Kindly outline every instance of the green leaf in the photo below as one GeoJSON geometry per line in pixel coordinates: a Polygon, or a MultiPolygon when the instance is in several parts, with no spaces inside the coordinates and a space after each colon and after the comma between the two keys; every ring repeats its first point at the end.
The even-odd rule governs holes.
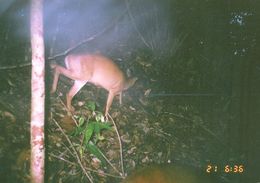
{"type": "Polygon", "coordinates": [[[112,129],[111,124],[107,123],[102,123],[98,122],[97,124],[99,129],[101,130],[106,129],[107,130],[111,130],[112,129]]]}
{"type": "Polygon", "coordinates": [[[72,136],[77,136],[81,134],[82,134],[82,132],[86,129],[84,127],[78,126],[74,128],[74,130],[69,134],[72,136]]]}
{"type": "Polygon", "coordinates": [[[90,140],[94,132],[95,128],[95,124],[93,123],[88,123],[88,124],[85,129],[84,138],[84,144],[88,144],[88,143],[90,140]]]}
{"type": "Polygon", "coordinates": [[[89,152],[95,156],[100,160],[102,164],[106,164],[106,160],[105,159],[102,155],[101,150],[94,144],[90,141],[87,145],[86,143],[86,148],[89,152]]]}
{"type": "Polygon", "coordinates": [[[85,104],[85,108],[86,108],[92,111],[95,111],[96,107],[95,102],[91,101],[89,101],[85,104]]]}
{"type": "Polygon", "coordinates": [[[100,122],[96,122],[94,123],[95,125],[95,130],[94,128],[95,132],[95,133],[99,134],[101,129],[99,123],[100,122]]]}
{"type": "Polygon", "coordinates": [[[85,118],[84,117],[80,117],[79,122],[79,126],[82,126],[84,124],[85,120],[85,118]]]}

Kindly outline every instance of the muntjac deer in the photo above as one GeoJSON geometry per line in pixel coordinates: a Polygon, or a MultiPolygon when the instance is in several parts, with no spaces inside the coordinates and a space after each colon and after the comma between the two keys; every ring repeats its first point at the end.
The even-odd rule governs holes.
{"type": "Polygon", "coordinates": [[[119,100],[121,105],[122,101],[122,91],[126,90],[130,87],[133,86],[137,79],[137,78],[126,79],[123,73],[115,63],[110,59],[98,54],[83,54],[79,55],[69,55],[65,58],[65,62],[66,68],[55,64],[51,64],[51,68],[54,69],[54,76],[52,88],[51,93],[54,93],[56,91],[59,75],[62,74],[71,79],[75,82],[66,96],[67,103],[67,107],[70,112],[74,110],[71,104],[72,99],[83,86],[88,82],[89,82],[97,86],[100,86],[108,91],[108,95],[105,110],[105,116],[107,117],[109,109],[112,103],[114,96],[119,95],[119,100]]]}

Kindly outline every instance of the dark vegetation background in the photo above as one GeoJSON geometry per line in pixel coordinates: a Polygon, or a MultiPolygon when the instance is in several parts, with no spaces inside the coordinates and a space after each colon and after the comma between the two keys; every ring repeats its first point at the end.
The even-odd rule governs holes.
{"type": "MultiPolygon", "coordinates": [[[[126,135],[129,142],[124,142],[125,162],[127,172],[131,172],[137,165],[143,165],[151,162],[158,163],[164,163],[170,161],[192,166],[203,170],[209,164],[217,166],[220,170],[214,174],[220,182],[228,183],[239,182],[243,183],[260,181],[258,172],[260,163],[259,153],[260,143],[259,128],[260,110],[260,70],[258,41],[259,37],[259,2],[255,0],[244,1],[220,0],[181,1],[177,0],[168,1],[142,0],[121,1],[117,0],[103,0],[91,1],[79,0],[73,1],[45,0],[44,12],[46,55],[46,88],[48,92],[52,76],[48,66],[48,57],[62,53],[66,50],[75,46],[83,40],[92,37],[94,38],[78,47],[71,52],[99,52],[112,58],[124,70],[139,78],[137,84],[129,91],[130,99],[126,99],[125,107],[120,110],[127,116],[124,121],[117,119],[122,137],[126,135]],[[223,172],[225,165],[243,165],[245,171],[240,174],[223,172]],[[134,147],[135,153],[129,152],[134,147]],[[135,109],[130,111],[128,105],[135,109]],[[149,91],[149,95],[144,95],[149,91]]],[[[0,11],[0,133],[0,180],[7,182],[14,182],[21,181],[28,166],[24,163],[25,155],[21,155],[29,145],[30,82],[30,66],[24,66],[30,62],[29,1],[25,0],[1,2],[0,11]],[[18,66],[13,69],[8,66],[18,66]]],[[[61,175],[61,169],[65,172],[69,169],[58,163],[50,163],[49,172],[56,172],[56,176],[61,175]]],[[[76,181],[68,173],[64,178],[63,182],[76,181]]],[[[51,100],[47,92],[47,111],[51,108],[51,100]]],[[[117,101],[113,101],[112,112],[118,110],[117,101]]],[[[103,106],[106,94],[104,93],[100,106],[103,106]]],[[[63,56],[56,60],[63,60],[63,56]]],[[[51,147],[48,152],[52,152],[51,147]]],[[[49,177],[54,176],[49,173],[49,177]]]]}

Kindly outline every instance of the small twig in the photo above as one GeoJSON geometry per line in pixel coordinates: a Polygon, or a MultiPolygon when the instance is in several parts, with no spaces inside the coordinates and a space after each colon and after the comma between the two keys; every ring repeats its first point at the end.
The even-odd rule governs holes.
{"type": "Polygon", "coordinates": [[[48,60],[53,60],[58,57],[66,56],[68,54],[73,50],[90,41],[94,39],[98,36],[103,34],[105,31],[103,31],[107,29],[104,29],[104,30],[84,40],[80,42],[76,45],[70,48],[69,48],[63,52],[59,54],[57,54],[51,57],[48,57],[48,60]]]}
{"type": "Polygon", "coordinates": [[[0,70],[4,70],[15,69],[25,67],[30,66],[33,64],[30,62],[22,64],[19,65],[7,66],[2,66],[1,65],[0,70]]]}
{"type": "MultiPolygon", "coordinates": [[[[75,158],[77,158],[75,156],[69,147],[64,143],[61,144],[66,148],[66,149],[69,153],[69,154],[75,158]]],[[[61,153],[64,154],[66,152],[61,153]]]]}
{"type": "Polygon", "coordinates": [[[119,173],[119,175],[121,175],[120,171],[118,171],[116,167],[114,166],[113,165],[103,153],[103,152],[98,149],[97,149],[102,156],[109,164],[117,173],[119,173]]]}
{"type": "Polygon", "coordinates": [[[74,163],[62,157],[55,155],[52,153],[49,154],[49,155],[55,158],[63,161],[69,164],[76,166],[77,164],[74,163]]]}
{"type": "Polygon", "coordinates": [[[131,12],[129,6],[128,0],[125,0],[125,2],[128,14],[133,25],[136,31],[143,42],[148,48],[151,48],[151,46],[150,46],[142,35],[140,31],[138,29],[131,12]]]}
{"type": "Polygon", "coordinates": [[[116,125],[113,119],[108,112],[108,115],[112,122],[114,126],[116,133],[117,134],[120,148],[120,156],[121,166],[121,170],[123,174],[124,175],[125,175],[124,170],[123,157],[122,144],[120,136],[116,125]]]}

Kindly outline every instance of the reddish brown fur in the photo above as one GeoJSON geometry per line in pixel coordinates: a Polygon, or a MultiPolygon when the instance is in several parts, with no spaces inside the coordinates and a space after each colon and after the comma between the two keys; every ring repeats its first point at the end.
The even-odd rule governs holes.
{"type": "Polygon", "coordinates": [[[105,110],[105,114],[107,117],[108,112],[113,100],[114,96],[120,94],[120,105],[121,103],[122,91],[127,89],[133,85],[138,78],[126,79],[123,73],[115,63],[110,59],[98,54],[84,54],[82,55],[68,55],[65,59],[66,68],[55,64],[51,64],[51,68],[55,69],[54,70],[54,78],[51,92],[53,93],[56,91],[59,75],[62,74],[71,79],[75,81],[74,84],[66,96],[67,100],[67,108],[71,111],[74,109],[71,105],[71,100],[84,85],[89,82],[97,86],[100,86],[108,91],[108,96],[105,110]]]}

